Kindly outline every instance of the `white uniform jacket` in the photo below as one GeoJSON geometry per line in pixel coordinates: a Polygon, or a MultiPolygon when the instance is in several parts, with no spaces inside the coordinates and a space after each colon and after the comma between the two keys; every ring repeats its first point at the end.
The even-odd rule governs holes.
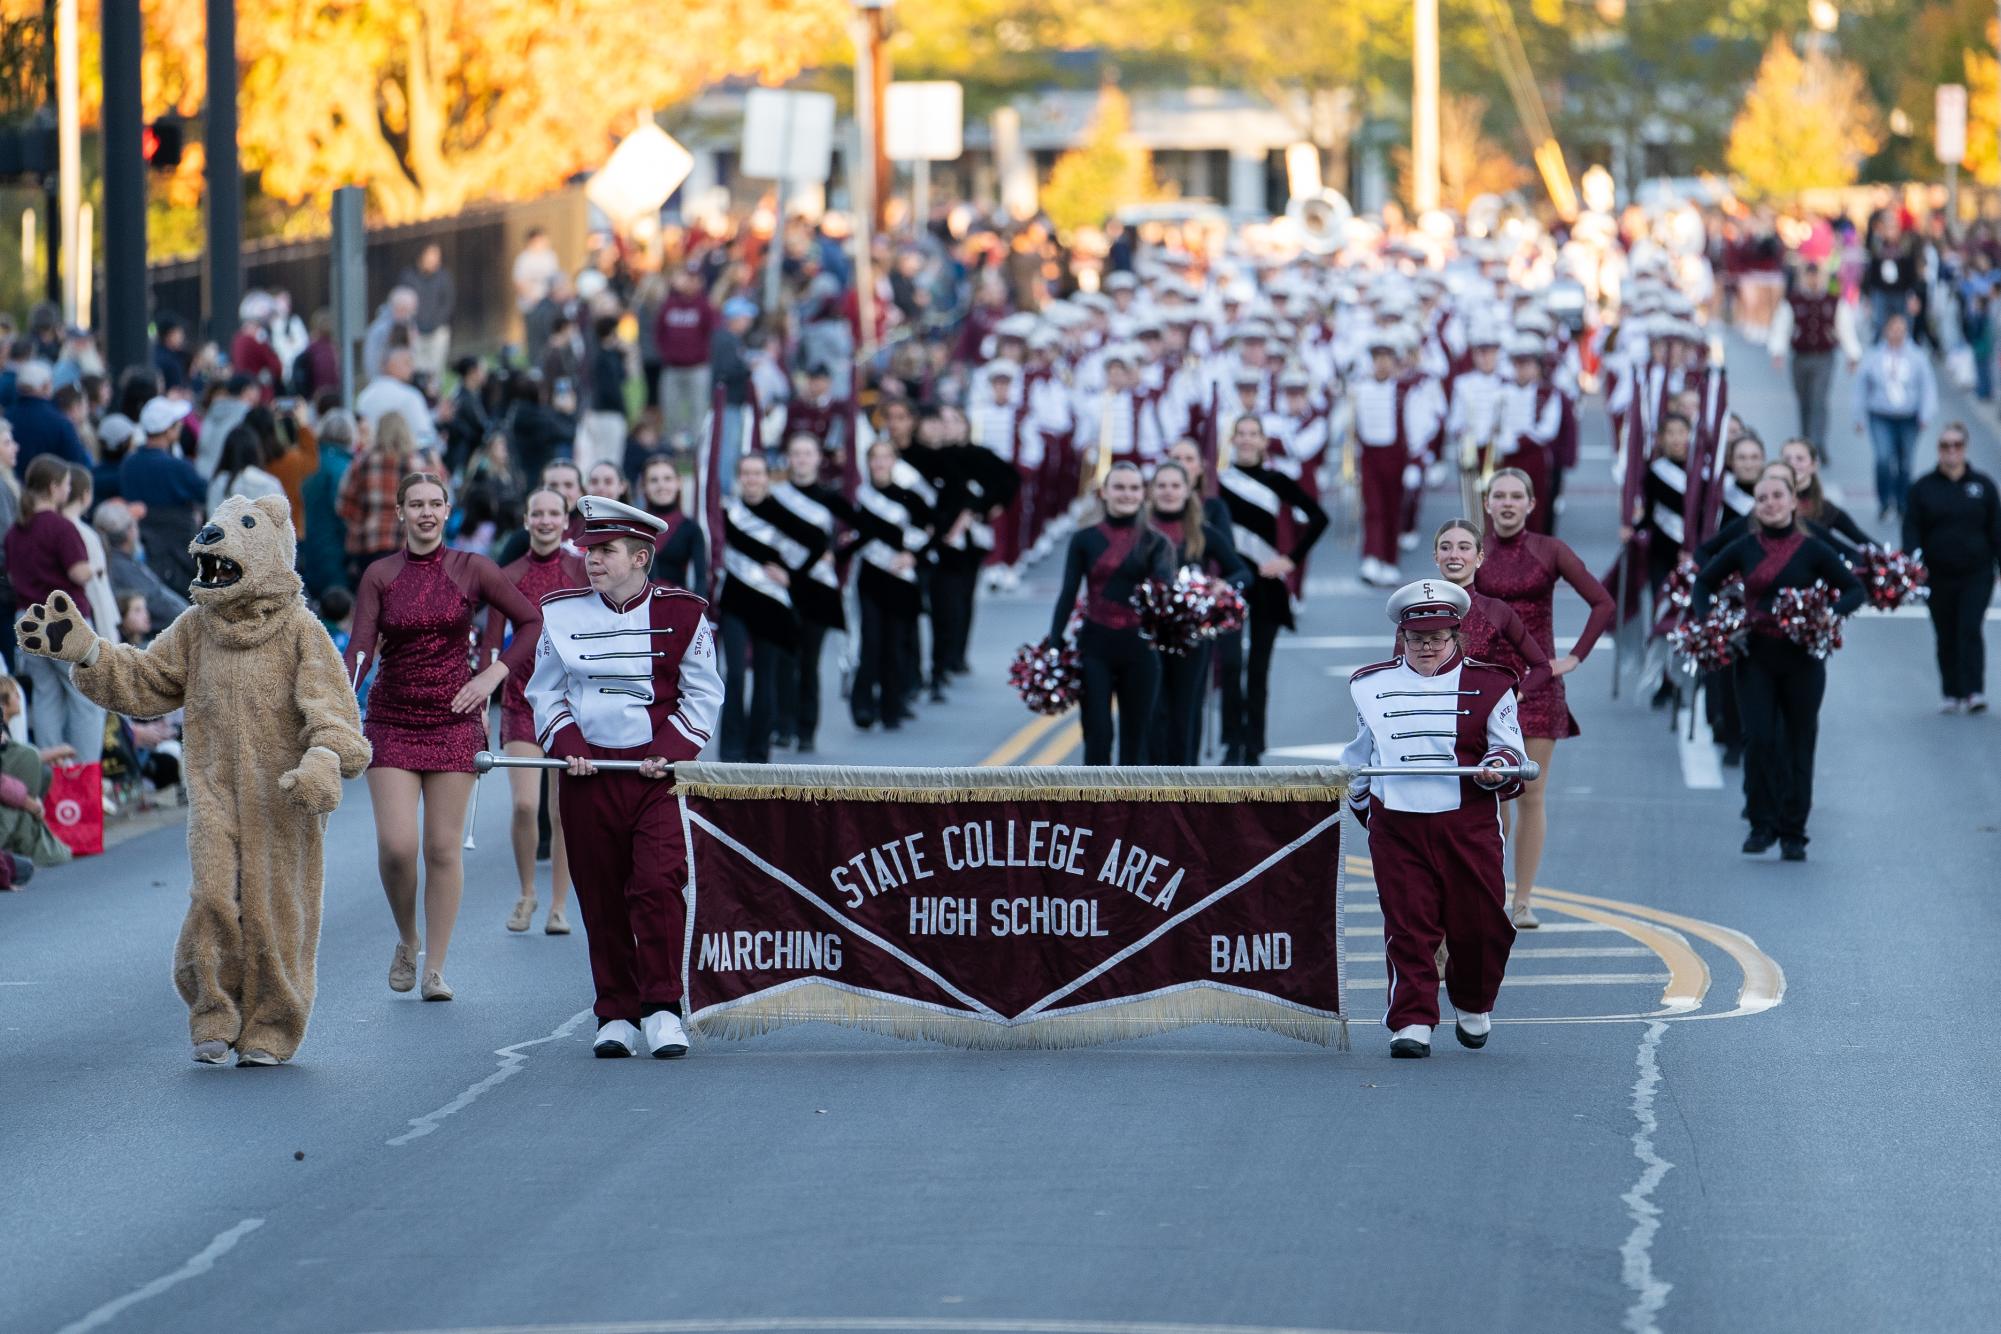
{"type": "Polygon", "coordinates": [[[560,590],[542,599],[543,631],[525,694],[534,713],[538,742],[549,756],[559,757],[695,759],[713,733],[724,695],[704,599],[665,585],[651,585],[623,606],[613,605],[594,589],[560,590]]]}
{"type": "MultiPolygon", "coordinates": [[[[1519,765],[1525,754],[1512,672],[1455,654],[1438,673],[1427,678],[1408,666],[1402,657],[1361,669],[1351,677],[1351,692],[1358,732],[1342,753],[1341,764],[1352,766],[1470,766],[1496,763],[1519,765]]],[[[1444,813],[1520,792],[1516,779],[1495,790],[1482,789],[1472,780],[1442,774],[1402,777],[1358,777],[1349,791],[1350,803],[1364,814],[1371,796],[1387,810],[1414,813],[1444,813]]]]}

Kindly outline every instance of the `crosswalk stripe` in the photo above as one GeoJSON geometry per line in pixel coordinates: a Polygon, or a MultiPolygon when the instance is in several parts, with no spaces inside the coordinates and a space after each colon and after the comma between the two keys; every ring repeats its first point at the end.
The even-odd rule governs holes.
{"type": "MultiPolygon", "coordinates": [[[[1546,922],[1532,934],[1539,936],[1564,933],[1600,933],[1621,934],[1617,927],[1597,923],[1581,922],[1546,922]]],[[[1383,931],[1380,925],[1348,926],[1344,928],[1344,934],[1351,937],[1360,936],[1379,937],[1383,931]]],[[[1517,938],[1521,939],[1532,933],[1523,931],[1517,938]]]]}
{"type": "MultiPolygon", "coordinates": [[[[1657,984],[1666,981],[1670,975],[1666,973],[1620,973],[1588,974],[1536,974],[1506,977],[1501,985],[1503,991],[1519,987],[1540,986],[1626,985],[1657,984]]],[[[1350,978],[1346,984],[1349,990],[1386,990],[1387,978],[1350,978]]]]}
{"type": "MultiPolygon", "coordinates": [[[[1509,962],[1511,967],[1518,961],[1525,959],[1574,958],[1653,958],[1655,953],[1644,946],[1598,948],[1518,947],[1510,951],[1509,962]]],[[[1381,953],[1363,953],[1349,952],[1344,956],[1349,964],[1384,962],[1385,955],[1381,953]]]]}

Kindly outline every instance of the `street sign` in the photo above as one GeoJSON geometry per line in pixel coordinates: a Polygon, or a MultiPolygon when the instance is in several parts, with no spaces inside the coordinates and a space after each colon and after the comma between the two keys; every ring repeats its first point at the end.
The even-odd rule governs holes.
{"type": "Polygon", "coordinates": [[[604,165],[586,184],[586,198],[615,222],[624,223],[655,214],[688,177],[694,165],[693,154],[658,126],[647,121],[624,138],[604,165]]]}
{"type": "Polygon", "coordinates": [[[1967,137],[1967,90],[1964,85],[1947,84],[1938,86],[1935,93],[1935,155],[1940,164],[1957,165],[1964,161],[1967,137]]]}
{"type": "Polygon", "coordinates": [[[939,81],[935,82],[892,82],[887,89],[883,132],[887,157],[894,161],[952,161],[962,156],[963,90],[957,82],[939,81]]]}
{"type": "Polygon", "coordinates": [[[832,94],[753,88],[746,95],[740,168],[745,177],[784,182],[825,182],[831,174],[835,101],[832,94]]]}

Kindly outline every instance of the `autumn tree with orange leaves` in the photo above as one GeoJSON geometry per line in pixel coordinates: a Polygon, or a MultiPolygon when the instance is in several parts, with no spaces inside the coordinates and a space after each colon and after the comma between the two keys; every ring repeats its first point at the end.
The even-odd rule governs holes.
{"type": "MultiPolygon", "coordinates": [[[[619,138],[644,118],[716,82],[741,75],[779,83],[844,44],[848,0],[688,0],[669,9],[639,0],[265,0],[239,6],[240,138],[244,168],[257,174],[262,193],[290,204],[322,201],[339,184],[366,185],[374,212],[390,223],[455,212],[474,201],[537,196],[603,161],[619,138]]],[[[200,112],[205,81],[203,0],[142,0],[146,112],[200,112]]],[[[94,125],[99,101],[98,0],[83,0],[85,115],[94,125]]]]}

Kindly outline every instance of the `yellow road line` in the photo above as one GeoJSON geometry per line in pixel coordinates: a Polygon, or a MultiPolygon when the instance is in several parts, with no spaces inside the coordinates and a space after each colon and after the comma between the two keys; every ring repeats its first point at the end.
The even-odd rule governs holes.
{"type": "Polygon", "coordinates": [[[1082,744],[1081,723],[1071,721],[1048,744],[1041,748],[1028,763],[1033,766],[1047,766],[1059,764],[1082,744]]]}
{"type": "Polygon", "coordinates": [[[1700,1008],[1711,983],[1711,971],[1680,933],[1634,920],[1619,913],[1606,912],[1592,907],[1552,904],[1545,898],[1543,906],[1548,910],[1593,921],[1616,929],[1652,951],[1668,965],[1670,975],[1661,995],[1661,1004],[1666,1010],[1678,1013],[1700,1008]]]}
{"type": "MultiPolygon", "coordinates": [[[[1716,934],[1740,935],[1727,929],[1620,901],[1571,894],[1538,886],[1532,893],[1532,900],[1547,910],[1589,920],[1621,932],[1656,953],[1669,968],[1669,977],[1660,1001],[1666,1012],[1680,1013],[1699,1008],[1711,984],[1710,970],[1681,933],[1667,927],[1679,927],[1714,943],[1744,969],[1744,990],[1752,988],[1753,966],[1744,954],[1716,934]],[[1643,917],[1664,924],[1656,926],[1634,919],[1643,917]]],[[[1373,867],[1368,858],[1348,857],[1349,874],[1373,879],[1373,867]]],[[[1744,1009],[1745,991],[1740,989],[1738,1013],[1756,1012],[1744,1009]]],[[[1776,970],[1777,966],[1752,945],[1750,950],[1776,970]]],[[[1784,990],[1781,974],[1778,991],[1784,990]]],[[[1748,937],[1738,937],[1748,945],[1748,937]]]]}
{"type": "Polygon", "coordinates": [[[1044,736],[1063,722],[1063,715],[1042,715],[1031,719],[980,762],[978,767],[1004,767],[1014,763],[1044,736]]]}
{"type": "Polygon", "coordinates": [[[1785,989],[1784,973],[1777,961],[1760,949],[1752,938],[1742,932],[1700,920],[1639,905],[1572,893],[1539,889],[1535,893],[1568,903],[1595,905],[1659,922],[1704,939],[1731,957],[1743,972],[1735,1009],[1701,1018],[1724,1018],[1760,1013],[1781,1003],[1785,989]]]}

